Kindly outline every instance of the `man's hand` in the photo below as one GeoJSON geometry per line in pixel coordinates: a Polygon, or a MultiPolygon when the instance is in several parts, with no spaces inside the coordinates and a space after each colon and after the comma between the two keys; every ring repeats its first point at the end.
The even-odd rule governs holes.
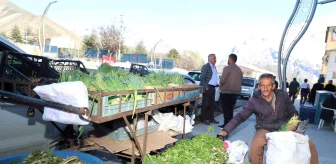
{"type": "Polygon", "coordinates": [[[218,134],[218,135],[227,136],[227,132],[223,130],[221,130],[218,134]]]}
{"type": "Polygon", "coordinates": [[[295,131],[297,129],[298,125],[293,125],[291,126],[290,127],[289,125],[288,130],[293,131],[295,131]]]}

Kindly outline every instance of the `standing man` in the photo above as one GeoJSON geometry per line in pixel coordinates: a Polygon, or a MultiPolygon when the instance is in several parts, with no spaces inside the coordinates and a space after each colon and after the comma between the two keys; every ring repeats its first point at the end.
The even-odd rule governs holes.
{"type": "Polygon", "coordinates": [[[224,67],[220,81],[220,85],[221,95],[220,95],[222,106],[223,113],[224,117],[224,121],[223,125],[218,126],[222,129],[233,117],[233,108],[236,103],[237,99],[237,95],[241,93],[241,87],[243,74],[240,68],[236,65],[237,57],[235,54],[230,54],[228,60],[228,66],[224,67]]]}
{"type": "Polygon", "coordinates": [[[303,82],[300,86],[300,93],[301,97],[300,102],[300,106],[304,105],[307,100],[307,97],[310,91],[310,86],[307,82],[309,81],[306,79],[304,79],[304,84],[303,82]]]}
{"type": "Polygon", "coordinates": [[[278,81],[276,81],[276,76],[274,76],[275,85],[275,89],[278,89],[279,83],[278,85],[278,81]]]}
{"type": "Polygon", "coordinates": [[[293,78],[293,81],[290,83],[289,88],[289,97],[292,99],[293,105],[298,94],[300,85],[296,80],[296,78],[293,78]]]}
{"type": "Polygon", "coordinates": [[[214,114],[215,94],[215,87],[218,87],[217,74],[216,65],[215,67],[216,61],[216,55],[214,54],[209,54],[208,57],[208,63],[202,66],[201,73],[200,86],[203,86],[204,88],[202,103],[201,114],[202,118],[202,122],[207,125],[210,125],[210,123],[220,123],[214,119],[214,114]]]}
{"type": "Polygon", "coordinates": [[[324,90],[332,92],[335,92],[335,86],[333,85],[333,81],[331,80],[329,80],[328,83],[324,88],[324,90]]]}

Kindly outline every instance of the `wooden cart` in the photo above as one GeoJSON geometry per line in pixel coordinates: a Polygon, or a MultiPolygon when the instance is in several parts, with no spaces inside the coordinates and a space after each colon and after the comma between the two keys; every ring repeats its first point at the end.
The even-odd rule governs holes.
{"type": "MultiPolygon", "coordinates": [[[[178,88],[156,89],[145,89],[134,91],[134,90],[110,92],[89,92],[89,95],[97,97],[97,112],[94,116],[92,113],[92,109],[78,107],[74,107],[70,105],[48,102],[40,99],[29,97],[35,93],[31,90],[39,84],[12,81],[4,79],[0,79],[0,83],[4,86],[4,83],[12,83],[15,89],[17,85],[27,85],[27,92],[29,96],[18,95],[14,89],[12,93],[4,91],[0,91],[1,101],[17,104],[25,105],[37,108],[43,112],[43,107],[50,107],[69,112],[88,116],[91,123],[96,124],[100,124],[122,118],[130,131],[131,135],[131,139],[127,141],[118,141],[106,136],[98,130],[89,132],[87,138],[82,138],[78,145],[72,144],[66,149],[81,151],[102,150],[106,150],[118,156],[130,158],[133,164],[136,158],[143,159],[147,153],[156,151],[164,147],[168,144],[178,141],[173,137],[180,134],[175,132],[165,132],[159,131],[148,133],[148,117],[153,114],[153,110],[165,107],[174,107],[176,115],[177,113],[177,106],[182,104],[184,121],[182,137],[184,140],[185,136],[185,131],[186,109],[190,102],[196,102],[195,105],[201,99],[202,87],[197,86],[178,88]],[[122,104],[121,99],[122,95],[129,94],[133,94],[134,92],[145,95],[145,102],[151,97],[154,98],[152,104],[148,105],[146,102],[145,106],[135,110],[126,111],[122,112],[121,108],[122,104]],[[120,100],[117,114],[105,116],[103,114],[103,97],[115,95],[120,96],[120,100]],[[140,136],[136,136],[136,131],[132,129],[131,124],[127,117],[136,114],[144,114],[145,120],[144,131],[144,135],[140,136]],[[172,99],[168,100],[167,97],[173,95],[172,99]],[[160,138],[154,137],[156,136],[160,136],[160,138]]],[[[72,139],[76,137],[73,135],[72,139]]],[[[65,133],[64,136],[68,136],[65,133]]]]}

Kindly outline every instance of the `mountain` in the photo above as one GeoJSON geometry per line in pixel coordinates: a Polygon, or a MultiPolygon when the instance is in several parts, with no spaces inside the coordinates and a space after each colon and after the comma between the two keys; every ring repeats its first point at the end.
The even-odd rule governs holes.
{"type": "MultiPolygon", "coordinates": [[[[258,37],[253,37],[244,40],[237,44],[232,48],[231,53],[237,54],[238,58],[238,66],[240,62],[241,63],[250,64],[263,69],[273,72],[277,74],[278,72],[277,66],[278,64],[278,50],[276,50],[266,38],[258,37]]],[[[302,51],[300,51],[300,46],[296,46],[299,47],[296,51],[292,53],[289,59],[287,66],[287,78],[290,83],[293,77],[297,77],[298,81],[301,83],[304,79],[308,79],[308,83],[312,84],[316,83],[321,71],[321,64],[322,64],[321,60],[316,61],[311,59],[311,55],[315,55],[313,58],[319,58],[315,56],[320,55],[322,59],[323,54],[314,54],[316,53],[302,55],[302,51]]]]}
{"type": "MultiPolygon", "coordinates": [[[[37,16],[25,10],[14,4],[8,0],[0,0],[0,31],[6,33],[8,37],[9,36],[12,28],[16,25],[19,27],[21,32],[23,33],[28,26],[32,29],[33,33],[38,33],[38,27],[41,20],[41,16],[37,16]]],[[[76,34],[70,31],[58,24],[47,18],[46,19],[45,24],[46,38],[51,37],[59,36],[63,36],[67,35],[70,36],[74,39],[78,40],[79,38],[76,34]]]]}

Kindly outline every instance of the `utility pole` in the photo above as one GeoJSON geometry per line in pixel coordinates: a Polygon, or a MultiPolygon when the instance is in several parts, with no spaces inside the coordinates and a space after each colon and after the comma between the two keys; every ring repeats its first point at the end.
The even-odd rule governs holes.
{"type": "Polygon", "coordinates": [[[41,20],[39,26],[39,39],[40,55],[44,56],[43,55],[45,47],[45,18],[49,9],[49,7],[53,4],[57,2],[58,1],[53,1],[51,2],[50,2],[44,11],[43,16],[42,14],[41,20]],[[42,45],[41,46],[42,43],[40,34],[41,30],[40,30],[42,22],[43,22],[42,32],[43,38],[43,48],[42,45]]]}

